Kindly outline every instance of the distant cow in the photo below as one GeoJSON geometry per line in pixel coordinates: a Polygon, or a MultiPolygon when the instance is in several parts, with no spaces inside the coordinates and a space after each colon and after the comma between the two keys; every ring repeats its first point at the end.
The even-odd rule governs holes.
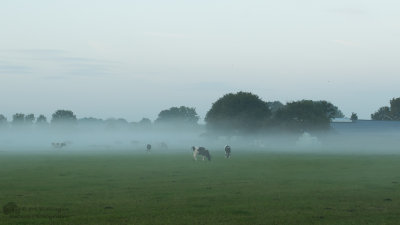
{"type": "Polygon", "coordinates": [[[203,159],[204,161],[206,156],[208,160],[211,161],[211,157],[209,151],[210,150],[208,150],[203,147],[196,147],[192,146],[193,154],[194,159],[197,160],[197,155],[199,155],[203,156],[203,159]]]}
{"type": "Polygon", "coordinates": [[[165,142],[161,142],[160,144],[160,148],[163,149],[168,149],[168,146],[165,142]]]}
{"type": "Polygon", "coordinates": [[[54,142],[50,144],[55,148],[62,148],[66,146],[68,144],[65,142],[54,142]]]}
{"type": "Polygon", "coordinates": [[[231,152],[231,147],[228,145],[226,145],[224,149],[225,151],[225,156],[226,158],[230,158],[231,152]]]}
{"type": "Polygon", "coordinates": [[[150,145],[152,144],[147,144],[146,148],[146,152],[150,152],[152,146],[150,145]]]}

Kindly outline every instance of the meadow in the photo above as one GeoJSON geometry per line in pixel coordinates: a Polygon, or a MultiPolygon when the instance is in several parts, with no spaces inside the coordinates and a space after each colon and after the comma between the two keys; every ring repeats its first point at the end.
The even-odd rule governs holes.
{"type": "Polygon", "coordinates": [[[0,213],[0,224],[97,224],[235,224],[399,224],[400,214],[400,155],[392,154],[336,154],[264,152],[235,150],[231,159],[225,159],[222,152],[212,152],[212,161],[193,161],[190,150],[186,153],[132,153],[128,151],[109,153],[72,153],[67,151],[19,153],[0,152],[0,205],[3,209],[0,213]],[[14,211],[4,211],[4,206],[9,205],[13,201],[17,206],[14,211]]]}

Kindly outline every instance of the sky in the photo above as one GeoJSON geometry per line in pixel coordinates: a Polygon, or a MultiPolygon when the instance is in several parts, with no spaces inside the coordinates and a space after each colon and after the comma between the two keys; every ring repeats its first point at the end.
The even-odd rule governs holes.
{"type": "Polygon", "coordinates": [[[115,118],[124,118],[130,121],[138,121],[145,117],[154,120],[160,111],[175,106],[195,107],[202,121],[214,102],[225,94],[241,91],[252,92],[265,101],[279,101],[283,103],[305,99],[331,101],[349,118],[353,111],[362,119],[370,119],[370,114],[382,106],[388,106],[390,99],[400,97],[398,85],[400,81],[400,2],[393,0],[334,0],[283,0],[279,1],[257,0],[204,0],[200,1],[178,0],[163,1],[159,0],[68,0],[0,0],[0,112],[10,120],[15,113],[26,113],[43,114],[49,118],[58,109],[72,110],[78,117],[115,118]]]}

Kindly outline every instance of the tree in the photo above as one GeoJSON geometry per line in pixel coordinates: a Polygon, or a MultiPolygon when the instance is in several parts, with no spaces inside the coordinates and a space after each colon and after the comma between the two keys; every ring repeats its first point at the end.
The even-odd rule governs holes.
{"type": "Polygon", "coordinates": [[[329,119],[336,118],[343,118],[345,117],[343,113],[338,108],[338,107],[329,102],[322,100],[324,101],[318,101],[315,103],[320,104],[321,104],[325,111],[326,111],[327,117],[331,118],[329,119]]]}
{"type": "Polygon", "coordinates": [[[393,120],[392,116],[391,115],[390,108],[386,106],[379,108],[375,113],[371,114],[371,119],[376,120],[393,120]]]}
{"type": "Polygon", "coordinates": [[[77,119],[73,112],[69,110],[57,110],[56,112],[52,114],[52,118],[51,123],[53,124],[57,123],[68,124],[75,124],[77,121],[77,119]]]}
{"type": "Polygon", "coordinates": [[[85,118],[78,119],[78,123],[81,129],[92,129],[94,130],[104,128],[106,123],[101,119],[96,118],[92,117],[83,117],[85,118]]]}
{"type": "Polygon", "coordinates": [[[352,114],[350,118],[352,121],[357,121],[358,119],[358,117],[356,113],[352,112],[352,114]]]}
{"type": "Polygon", "coordinates": [[[150,119],[146,118],[142,118],[138,123],[141,127],[150,127],[152,123],[150,119]]]}
{"type": "Polygon", "coordinates": [[[196,112],[195,108],[185,107],[186,106],[184,106],[178,107],[170,107],[172,108],[166,110],[162,110],[158,115],[158,117],[155,121],[155,123],[174,124],[179,124],[194,125],[198,123],[199,117],[196,112]]]}
{"type": "Polygon", "coordinates": [[[394,98],[390,100],[390,107],[386,106],[384,106],[378,109],[379,110],[372,114],[371,115],[371,119],[376,120],[396,120],[396,121],[400,120],[400,98],[394,98]]]}
{"type": "Polygon", "coordinates": [[[39,117],[37,117],[36,122],[36,124],[47,124],[47,118],[43,115],[39,115],[39,117]]]}
{"type": "Polygon", "coordinates": [[[392,98],[394,99],[390,100],[390,113],[394,121],[395,120],[400,120],[400,98],[392,98]]]}
{"type": "Polygon", "coordinates": [[[260,99],[258,96],[248,92],[239,92],[234,94],[230,93],[225,95],[212,104],[211,109],[207,113],[205,118],[207,129],[217,131],[230,131],[242,133],[245,132],[254,132],[262,128],[264,124],[271,116],[271,111],[267,103],[260,99]]]}
{"type": "Polygon", "coordinates": [[[334,109],[331,104],[325,101],[300,100],[302,101],[288,102],[286,106],[278,111],[275,118],[276,122],[283,128],[293,131],[303,131],[324,130],[329,129],[331,119],[335,116],[334,109]]]}
{"type": "Polygon", "coordinates": [[[32,122],[36,119],[35,118],[34,114],[29,114],[24,116],[26,117],[24,119],[26,124],[30,125],[34,123],[32,122]]]}
{"type": "Polygon", "coordinates": [[[106,128],[110,130],[115,130],[124,129],[129,127],[129,124],[126,119],[121,118],[115,119],[117,118],[109,118],[104,121],[105,123],[106,128]]]}
{"type": "Polygon", "coordinates": [[[105,122],[101,119],[96,118],[92,117],[85,117],[83,118],[82,118],[78,120],[79,124],[90,125],[100,125],[104,123],[105,122]]]}
{"type": "Polygon", "coordinates": [[[7,119],[4,115],[0,114],[0,126],[4,126],[7,125],[7,119]]]}
{"type": "Polygon", "coordinates": [[[284,103],[283,105],[282,103],[278,101],[273,101],[275,102],[267,102],[267,103],[272,114],[274,114],[280,109],[284,107],[284,103]]]}
{"type": "Polygon", "coordinates": [[[21,113],[17,113],[13,115],[13,117],[12,124],[15,125],[19,126],[24,124],[25,120],[25,115],[21,113]]]}

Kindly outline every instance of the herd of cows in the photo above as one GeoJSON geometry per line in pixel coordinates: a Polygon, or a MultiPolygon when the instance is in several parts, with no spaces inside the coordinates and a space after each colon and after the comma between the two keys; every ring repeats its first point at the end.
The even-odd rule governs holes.
{"type": "MultiPolygon", "coordinates": [[[[199,155],[203,157],[202,158],[204,161],[206,157],[210,162],[211,160],[211,156],[209,150],[204,147],[198,147],[192,146],[191,148],[193,152],[194,161],[195,160],[197,160],[197,156],[199,155]]],[[[66,142],[53,142],[52,144],[51,142],[52,147],[58,149],[65,147],[70,143],[66,142]]],[[[224,148],[225,154],[225,158],[230,158],[231,156],[231,147],[228,145],[227,144],[224,148]]],[[[152,146],[151,144],[147,144],[146,147],[146,152],[150,152],[152,148],[152,146]]],[[[165,142],[161,143],[161,147],[166,149],[168,148],[165,142]]]]}

